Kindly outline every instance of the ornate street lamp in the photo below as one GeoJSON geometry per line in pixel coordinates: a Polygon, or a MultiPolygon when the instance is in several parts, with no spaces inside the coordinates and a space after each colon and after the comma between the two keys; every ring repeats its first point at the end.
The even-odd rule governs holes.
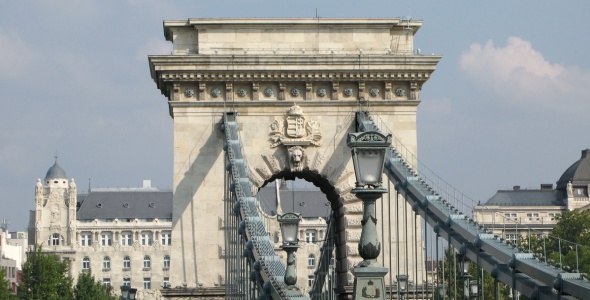
{"type": "Polygon", "coordinates": [[[124,285],[123,284],[120,288],[122,297],[123,300],[128,300],[129,298],[129,294],[130,286],[124,285]]]}
{"type": "Polygon", "coordinates": [[[135,288],[131,288],[129,291],[129,300],[134,300],[136,299],[137,289],[135,288]]]}
{"type": "Polygon", "coordinates": [[[121,295],[122,293],[121,299],[126,300],[135,300],[136,298],[137,289],[131,287],[126,285],[123,285],[120,287],[121,291],[121,295]]]}
{"type": "Polygon", "coordinates": [[[405,295],[407,294],[408,288],[408,275],[398,275],[397,277],[398,285],[398,289],[401,295],[401,299],[406,299],[405,295]]]}
{"type": "Polygon", "coordinates": [[[470,297],[473,299],[477,299],[479,294],[479,290],[478,281],[474,280],[473,280],[469,282],[470,292],[470,297]]]}
{"type": "Polygon", "coordinates": [[[285,213],[277,217],[280,226],[282,238],[282,243],[281,248],[287,252],[287,265],[284,277],[284,281],[288,289],[298,289],[295,285],[297,281],[296,262],[295,253],[299,247],[298,244],[298,227],[301,220],[301,214],[295,213],[285,213]]]}
{"type": "Polygon", "coordinates": [[[383,279],[388,270],[380,265],[377,261],[381,248],[376,226],[377,219],[375,215],[375,202],[383,193],[387,192],[382,186],[382,175],[386,152],[391,143],[391,134],[385,135],[377,131],[369,131],[357,133],[349,133],[347,143],[351,150],[356,179],[355,187],[351,192],[363,201],[362,231],[358,247],[359,253],[363,260],[352,271],[355,277],[353,299],[373,298],[384,299],[385,295],[384,283],[383,279]]]}

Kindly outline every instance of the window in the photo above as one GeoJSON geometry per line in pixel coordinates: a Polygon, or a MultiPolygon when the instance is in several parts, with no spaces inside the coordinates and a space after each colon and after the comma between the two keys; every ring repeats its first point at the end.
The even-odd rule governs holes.
{"type": "Polygon", "coordinates": [[[90,259],[88,257],[84,257],[82,264],[82,269],[85,270],[89,270],[90,268],[90,259]]]}
{"type": "Polygon", "coordinates": [[[516,242],[517,240],[517,234],[505,234],[505,239],[508,241],[512,242],[516,242]]]}
{"type": "Polygon", "coordinates": [[[104,287],[108,287],[112,285],[111,284],[110,278],[103,278],[102,282],[102,286],[104,287]]]}
{"type": "Polygon", "coordinates": [[[151,289],[151,278],[149,277],[144,277],[143,282],[143,288],[146,289],[151,289]]]}
{"type": "Polygon", "coordinates": [[[311,253],[308,257],[308,268],[312,268],[315,267],[315,256],[312,254],[311,253]]]}
{"type": "Polygon", "coordinates": [[[54,233],[53,235],[52,233],[52,241],[51,245],[59,245],[60,243],[59,244],[60,239],[60,235],[58,233],[54,233]]]}
{"type": "Polygon", "coordinates": [[[141,233],[141,241],[142,245],[152,245],[152,236],[153,236],[152,232],[148,232],[146,231],[141,233]]]}
{"type": "Polygon", "coordinates": [[[317,230],[306,230],[305,235],[305,241],[308,243],[316,243],[317,241],[317,230]]]}
{"type": "Polygon", "coordinates": [[[130,258],[129,256],[125,256],[123,260],[123,269],[130,269],[130,258]]]}
{"type": "Polygon", "coordinates": [[[150,256],[146,256],[148,255],[144,256],[143,267],[143,268],[147,269],[151,268],[151,261],[150,256]]]}
{"type": "Polygon", "coordinates": [[[505,219],[508,220],[516,220],[517,218],[517,214],[515,213],[505,213],[504,216],[505,219]]]}
{"type": "Polygon", "coordinates": [[[166,255],[164,258],[164,260],[163,267],[167,269],[170,268],[170,256],[166,255]]]}
{"type": "Polygon", "coordinates": [[[127,286],[131,286],[131,281],[129,277],[124,277],[123,280],[123,284],[121,285],[127,286]]]}
{"type": "Polygon", "coordinates": [[[310,275],[308,278],[308,285],[309,287],[313,287],[314,282],[315,278],[313,275],[310,275]]]}
{"type": "Polygon", "coordinates": [[[88,246],[92,246],[92,233],[88,232],[82,232],[80,238],[80,245],[84,247],[88,246]]]}
{"type": "Polygon", "coordinates": [[[132,232],[122,232],[121,235],[121,245],[124,246],[131,246],[133,242],[132,236],[132,232]]]}
{"type": "Polygon", "coordinates": [[[527,217],[532,218],[537,218],[539,217],[539,213],[527,213],[527,217]]]}
{"type": "Polygon", "coordinates": [[[163,277],[163,287],[170,287],[169,277],[163,277]]]}
{"type": "Polygon", "coordinates": [[[164,245],[171,245],[171,232],[167,231],[165,231],[161,233],[161,244],[164,245]]]}
{"type": "Polygon", "coordinates": [[[110,268],[110,257],[106,256],[103,259],[103,270],[109,270],[110,268]]]}
{"type": "Polygon", "coordinates": [[[112,233],[108,232],[104,232],[102,233],[101,234],[101,245],[104,246],[112,246],[112,233]]]}

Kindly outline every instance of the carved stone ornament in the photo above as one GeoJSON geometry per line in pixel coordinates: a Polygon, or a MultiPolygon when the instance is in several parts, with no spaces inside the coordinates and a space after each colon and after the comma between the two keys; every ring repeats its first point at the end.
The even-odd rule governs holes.
{"type": "Polygon", "coordinates": [[[306,146],[311,145],[320,146],[321,137],[320,126],[320,122],[313,120],[307,121],[300,106],[295,104],[287,110],[287,116],[282,120],[275,119],[270,125],[270,136],[271,148],[274,148],[280,145],[293,146],[306,146]],[[286,128],[283,127],[286,123],[286,128]]]}
{"type": "Polygon", "coordinates": [[[239,97],[245,97],[247,93],[245,89],[243,88],[241,88],[237,90],[237,93],[239,97]]]}
{"type": "Polygon", "coordinates": [[[185,96],[189,98],[194,96],[195,95],[195,91],[193,89],[187,88],[184,92],[185,96]]]}
{"type": "Polygon", "coordinates": [[[375,97],[379,95],[379,89],[377,88],[371,88],[370,91],[370,95],[373,97],[375,97]]]}
{"type": "Polygon", "coordinates": [[[344,91],[343,90],[345,96],[348,97],[352,96],[353,92],[353,89],[351,88],[345,88],[344,91]]]}
{"type": "Polygon", "coordinates": [[[300,95],[300,92],[298,88],[292,88],[290,92],[293,97],[296,97],[300,95]]]}
{"type": "Polygon", "coordinates": [[[300,146],[293,146],[288,148],[289,160],[290,168],[292,172],[302,172],[305,166],[305,154],[304,149],[300,146]]]}
{"type": "Polygon", "coordinates": [[[221,94],[221,90],[217,88],[213,88],[211,91],[211,96],[215,98],[219,97],[221,94]]]}
{"type": "Polygon", "coordinates": [[[267,87],[266,89],[265,87],[264,94],[266,97],[270,97],[273,96],[274,92],[274,91],[271,87],[267,87]]]}
{"type": "Polygon", "coordinates": [[[400,97],[404,95],[405,94],[405,90],[402,88],[398,88],[395,90],[395,94],[400,97]]]}
{"type": "Polygon", "coordinates": [[[317,89],[317,96],[320,97],[325,97],[327,93],[327,89],[322,87],[317,89]]]}

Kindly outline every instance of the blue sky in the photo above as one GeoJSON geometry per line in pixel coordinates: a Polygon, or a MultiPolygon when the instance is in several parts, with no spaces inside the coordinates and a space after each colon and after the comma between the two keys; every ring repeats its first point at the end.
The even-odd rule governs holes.
{"type": "Polygon", "coordinates": [[[443,58],[431,79],[423,87],[418,119],[419,158],[431,169],[471,197],[485,201],[498,190],[520,185],[524,188],[536,188],[541,183],[554,183],[565,169],[580,157],[580,151],[589,147],[590,109],[590,61],[586,53],[590,47],[590,20],[587,16],[590,4],[582,1],[462,1],[262,1],[3,1],[0,5],[0,188],[0,218],[10,219],[12,230],[24,230],[28,221],[28,211],[34,208],[34,185],[53,163],[56,152],[69,177],[74,177],[80,190],[87,190],[89,177],[94,187],[117,187],[140,186],[143,179],[151,179],[154,186],[170,188],[172,180],[172,123],[165,100],[149,76],[147,54],[168,54],[172,46],[163,40],[162,21],[217,17],[315,17],[316,11],[320,17],[411,17],[425,22],[416,35],[415,46],[423,53],[443,54],[443,58]]]}

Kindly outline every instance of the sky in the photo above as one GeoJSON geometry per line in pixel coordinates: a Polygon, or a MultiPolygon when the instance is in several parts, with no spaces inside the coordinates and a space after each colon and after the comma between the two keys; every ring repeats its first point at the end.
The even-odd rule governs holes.
{"type": "Polygon", "coordinates": [[[424,21],[415,38],[415,46],[424,54],[432,53],[444,55],[431,78],[423,87],[418,112],[418,155],[422,163],[469,197],[485,201],[497,191],[519,185],[523,188],[538,188],[541,183],[555,183],[563,172],[579,158],[582,150],[590,147],[590,61],[586,53],[590,46],[590,20],[587,16],[590,6],[587,1],[372,1],[280,1],[253,0],[247,1],[140,1],[136,0],[84,1],[24,1],[0,2],[0,219],[9,219],[9,230],[26,230],[30,210],[34,209],[34,188],[37,178],[43,178],[56,157],[70,178],[75,178],[79,191],[94,187],[136,187],[149,178],[154,186],[169,190],[172,184],[172,124],[166,101],[150,77],[147,56],[151,54],[170,54],[171,46],[163,37],[162,20],[185,20],[189,18],[284,17],[357,18],[403,17],[424,21]]]}

